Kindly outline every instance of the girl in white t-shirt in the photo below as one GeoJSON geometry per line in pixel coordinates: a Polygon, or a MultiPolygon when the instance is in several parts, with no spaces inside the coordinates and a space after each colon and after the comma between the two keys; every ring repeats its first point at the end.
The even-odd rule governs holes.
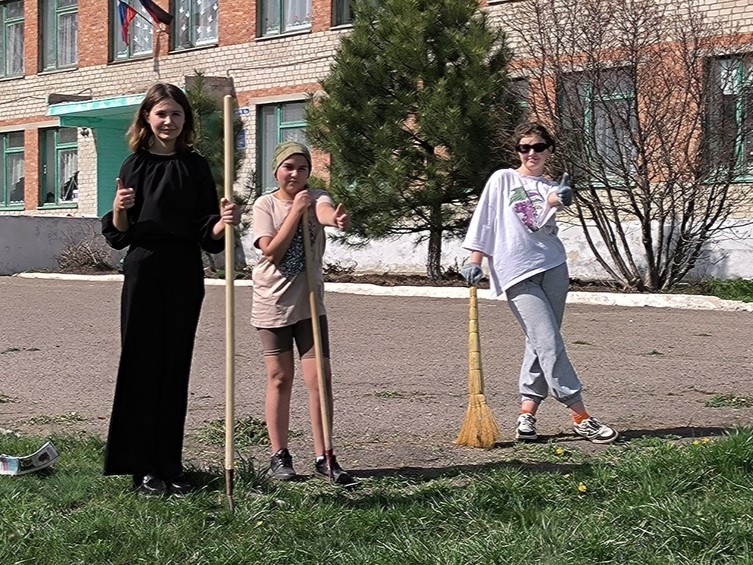
{"type": "Polygon", "coordinates": [[[307,183],[311,172],[311,156],[308,147],[296,142],[282,142],[274,151],[273,169],[280,189],[256,199],[253,209],[253,244],[260,250],[260,257],[253,270],[253,285],[252,324],[257,328],[262,344],[267,376],[265,411],[272,452],[268,475],[275,480],[289,480],[296,477],[288,445],[290,402],[295,369],[293,348],[294,342],[300,356],[302,373],[308,396],[308,405],[315,451],[314,473],[323,477],[331,477],[336,484],[347,485],[354,482],[351,476],[339,466],[335,457],[331,458],[332,474],[326,461],[312,323],[312,317],[305,261],[302,217],[305,209],[310,209],[308,229],[311,237],[313,277],[317,287],[315,291],[326,382],[331,387],[331,371],[327,319],[323,301],[324,294],[322,264],[326,236],[323,226],[332,226],[344,231],[349,228],[349,218],[341,204],[336,207],[328,194],[320,190],[310,190],[307,183]]]}
{"type": "Polygon", "coordinates": [[[488,180],[470,223],[463,247],[471,251],[470,260],[461,270],[468,285],[476,285],[483,276],[481,265],[484,256],[488,260],[492,293],[497,296],[505,293],[510,307],[526,336],[524,357],[519,380],[521,408],[517,423],[516,439],[527,441],[537,440],[536,413],[541,402],[550,394],[569,409],[576,433],[595,443],[610,443],[618,437],[618,432],[588,414],[582,398],[580,381],[567,355],[560,330],[569,286],[565,249],[557,234],[555,213],[562,206],[569,206],[572,201],[572,190],[567,184],[566,173],[559,185],[544,176],[545,164],[555,150],[555,141],[544,126],[534,123],[526,123],[517,128],[515,137],[520,166],[516,169],[497,170],[488,180]]]}

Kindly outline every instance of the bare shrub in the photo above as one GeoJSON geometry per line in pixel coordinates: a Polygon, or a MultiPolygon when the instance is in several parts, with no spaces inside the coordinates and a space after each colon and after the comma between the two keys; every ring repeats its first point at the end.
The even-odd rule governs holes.
{"type": "Polygon", "coordinates": [[[111,252],[104,241],[102,236],[91,229],[86,233],[79,230],[69,230],[63,235],[64,245],[63,251],[55,257],[62,272],[110,271],[117,270],[111,259],[111,252]]]}

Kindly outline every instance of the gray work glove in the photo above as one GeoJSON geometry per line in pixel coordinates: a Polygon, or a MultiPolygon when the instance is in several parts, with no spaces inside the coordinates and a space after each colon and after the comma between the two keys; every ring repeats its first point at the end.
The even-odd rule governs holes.
{"type": "Polygon", "coordinates": [[[564,173],[557,189],[557,195],[561,202],[565,206],[571,206],[573,198],[573,193],[572,188],[568,185],[569,181],[569,177],[568,173],[564,173]]]}
{"type": "Polygon", "coordinates": [[[484,275],[480,265],[473,263],[468,263],[463,266],[461,270],[461,274],[469,286],[476,286],[481,279],[482,279],[484,275]]]}

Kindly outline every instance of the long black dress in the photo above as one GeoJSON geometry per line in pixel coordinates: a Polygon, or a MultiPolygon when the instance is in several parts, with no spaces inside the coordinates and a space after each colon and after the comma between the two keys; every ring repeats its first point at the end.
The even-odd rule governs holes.
{"type": "Polygon", "coordinates": [[[120,233],[114,225],[112,211],[102,217],[102,231],[109,244],[116,249],[129,248],[123,264],[124,278],[121,303],[121,336],[122,348],[106,449],[104,471],[106,475],[130,474],[138,477],[151,473],[169,481],[181,474],[183,438],[188,397],[188,386],[195,336],[204,294],[204,284],[201,248],[216,254],[224,248],[224,239],[214,240],[211,236],[212,229],[220,217],[216,186],[206,160],[194,151],[166,156],[139,151],[126,158],[119,173],[124,186],[135,188],[135,206],[127,211],[129,230],[120,233]]]}

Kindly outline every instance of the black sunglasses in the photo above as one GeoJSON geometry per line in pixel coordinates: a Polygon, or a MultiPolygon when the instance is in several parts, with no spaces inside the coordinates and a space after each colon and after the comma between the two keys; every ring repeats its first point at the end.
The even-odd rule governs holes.
{"type": "Polygon", "coordinates": [[[516,145],[516,149],[519,153],[528,154],[532,148],[536,153],[541,153],[549,148],[549,144],[541,142],[543,143],[527,144],[520,144],[516,145]]]}

